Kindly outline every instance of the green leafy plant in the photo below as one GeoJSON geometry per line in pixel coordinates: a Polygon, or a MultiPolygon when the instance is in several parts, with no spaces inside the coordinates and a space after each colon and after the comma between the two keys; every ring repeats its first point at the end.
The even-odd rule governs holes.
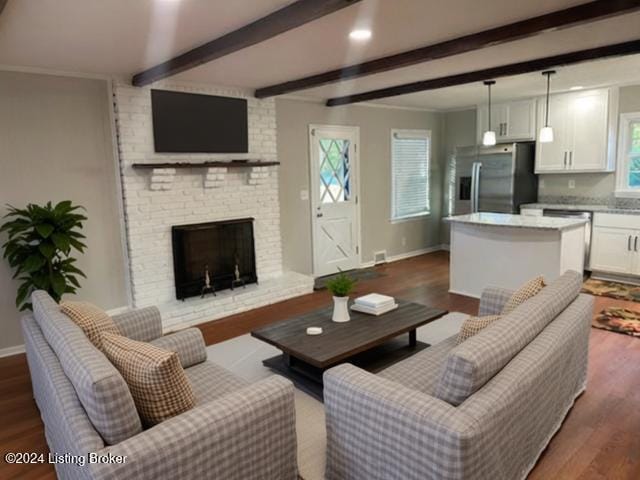
{"type": "Polygon", "coordinates": [[[4,256],[15,271],[13,277],[21,281],[16,298],[16,305],[20,310],[31,309],[30,294],[37,289],[46,290],[58,303],[64,293],[75,293],[80,286],[78,276],[87,277],[75,265],[76,259],[70,256],[74,249],[82,253],[87,246],[82,242],[85,237],[80,231],[87,217],[76,211],[84,207],[73,205],[71,201],[63,201],[54,206],[49,202],[44,206],[29,204],[24,210],[8,205],[9,213],[3,218],[8,219],[0,228],[0,232],[8,232],[8,240],[3,244],[4,256]]]}
{"type": "Polygon", "coordinates": [[[340,274],[326,282],[327,289],[331,292],[333,296],[340,297],[344,297],[348,296],[355,286],[356,280],[352,278],[341,272],[340,274]]]}

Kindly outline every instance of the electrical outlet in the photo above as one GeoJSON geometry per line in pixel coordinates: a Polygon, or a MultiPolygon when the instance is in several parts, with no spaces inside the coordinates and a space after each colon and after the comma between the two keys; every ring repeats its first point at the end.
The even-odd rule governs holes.
{"type": "Polygon", "coordinates": [[[575,189],[575,180],[573,179],[569,179],[568,184],[568,188],[571,189],[575,189]]]}
{"type": "Polygon", "coordinates": [[[402,237],[401,242],[401,243],[403,247],[406,246],[406,237],[402,237]]]}
{"type": "Polygon", "coordinates": [[[544,179],[540,179],[539,182],[539,188],[544,189],[545,189],[545,183],[544,179]]]}

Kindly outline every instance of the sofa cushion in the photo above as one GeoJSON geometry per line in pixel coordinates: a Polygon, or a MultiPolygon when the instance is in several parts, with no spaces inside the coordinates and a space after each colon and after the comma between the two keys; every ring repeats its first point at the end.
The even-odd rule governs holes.
{"type": "Polygon", "coordinates": [[[568,271],[534,297],[519,306],[509,314],[494,322],[479,333],[451,350],[443,366],[435,393],[437,397],[453,405],[458,405],[480,388],[499,371],[577,297],[582,285],[582,275],[573,271],[568,271]]]}
{"type": "Polygon", "coordinates": [[[115,323],[105,311],[94,305],[88,302],[68,301],[63,301],[60,305],[61,311],[70,318],[73,322],[79,326],[88,338],[98,349],[102,349],[102,345],[101,332],[108,332],[116,334],[120,333],[115,323]]]}
{"type": "Polygon", "coordinates": [[[540,292],[544,286],[544,280],[542,276],[539,276],[528,281],[516,290],[507,301],[502,310],[502,315],[506,315],[512,312],[516,308],[540,292]]]}
{"type": "Polygon", "coordinates": [[[37,291],[32,294],[33,314],[47,342],[58,358],[65,374],[73,385],[79,400],[95,428],[107,444],[116,444],[142,431],[142,426],[128,386],[118,371],[109,361],[88,339],[79,327],[60,311],[58,304],[44,291],[37,291]]]}
{"type": "Polygon", "coordinates": [[[210,361],[206,361],[185,369],[185,372],[195,394],[197,404],[201,404],[218,398],[247,386],[250,383],[222,367],[210,361]]]}
{"type": "Polygon", "coordinates": [[[153,426],[167,419],[189,410],[195,406],[195,396],[180,363],[177,353],[160,348],[149,343],[132,340],[120,335],[106,332],[102,334],[103,352],[121,373],[128,385],[141,418],[146,426],[153,426]]]}
{"type": "Polygon", "coordinates": [[[501,315],[488,315],[479,317],[475,316],[471,316],[465,320],[456,338],[456,345],[458,345],[464,341],[472,337],[491,324],[501,318],[501,315]]]}
{"type": "Polygon", "coordinates": [[[408,388],[419,391],[428,395],[432,395],[437,385],[441,369],[445,361],[450,350],[456,346],[456,334],[452,336],[424,350],[417,353],[406,359],[394,364],[378,373],[380,377],[399,383],[408,388]]]}

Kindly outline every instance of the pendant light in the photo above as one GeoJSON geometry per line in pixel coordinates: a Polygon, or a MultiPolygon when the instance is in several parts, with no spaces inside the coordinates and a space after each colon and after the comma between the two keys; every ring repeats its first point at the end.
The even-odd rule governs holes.
{"type": "Polygon", "coordinates": [[[483,82],[488,88],[488,130],[484,132],[482,142],[484,146],[492,146],[496,144],[496,133],[491,128],[491,86],[497,83],[493,80],[488,80],[483,82]]]}
{"type": "Polygon", "coordinates": [[[546,106],[545,115],[545,125],[541,129],[539,133],[539,141],[542,143],[548,143],[553,142],[554,138],[554,133],[552,128],[549,124],[549,109],[550,87],[550,79],[551,75],[556,74],[555,70],[542,71],[542,75],[547,76],[546,106]]]}

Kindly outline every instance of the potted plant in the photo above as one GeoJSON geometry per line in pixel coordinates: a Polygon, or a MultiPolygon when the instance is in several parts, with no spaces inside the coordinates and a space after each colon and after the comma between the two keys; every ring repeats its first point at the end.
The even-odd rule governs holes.
{"type": "Polygon", "coordinates": [[[20,310],[31,309],[30,294],[35,290],[46,290],[58,303],[64,293],[75,293],[80,284],[77,277],[86,275],[74,265],[77,260],[70,255],[73,249],[83,253],[86,246],[83,242],[84,236],[80,231],[86,216],[75,212],[83,207],[73,205],[71,201],[63,201],[54,206],[49,202],[44,206],[29,204],[22,210],[9,205],[9,213],[4,217],[10,219],[0,228],[0,232],[8,232],[8,240],[3,244],[4,256],[15,271],[13,278],[17,278],[21,282],[16,297],[16,305],[20,310]]]}
{"type": "Polygon", "coordinates": [[[350,319],[348,308],[349,294],[353,289],[356,282],[354,279],[341,272],[339,275],[327,281],[326,285],[328,290],[332,293],[334,302],[332,321],[340,323],[349,321],[350,319]]]}

